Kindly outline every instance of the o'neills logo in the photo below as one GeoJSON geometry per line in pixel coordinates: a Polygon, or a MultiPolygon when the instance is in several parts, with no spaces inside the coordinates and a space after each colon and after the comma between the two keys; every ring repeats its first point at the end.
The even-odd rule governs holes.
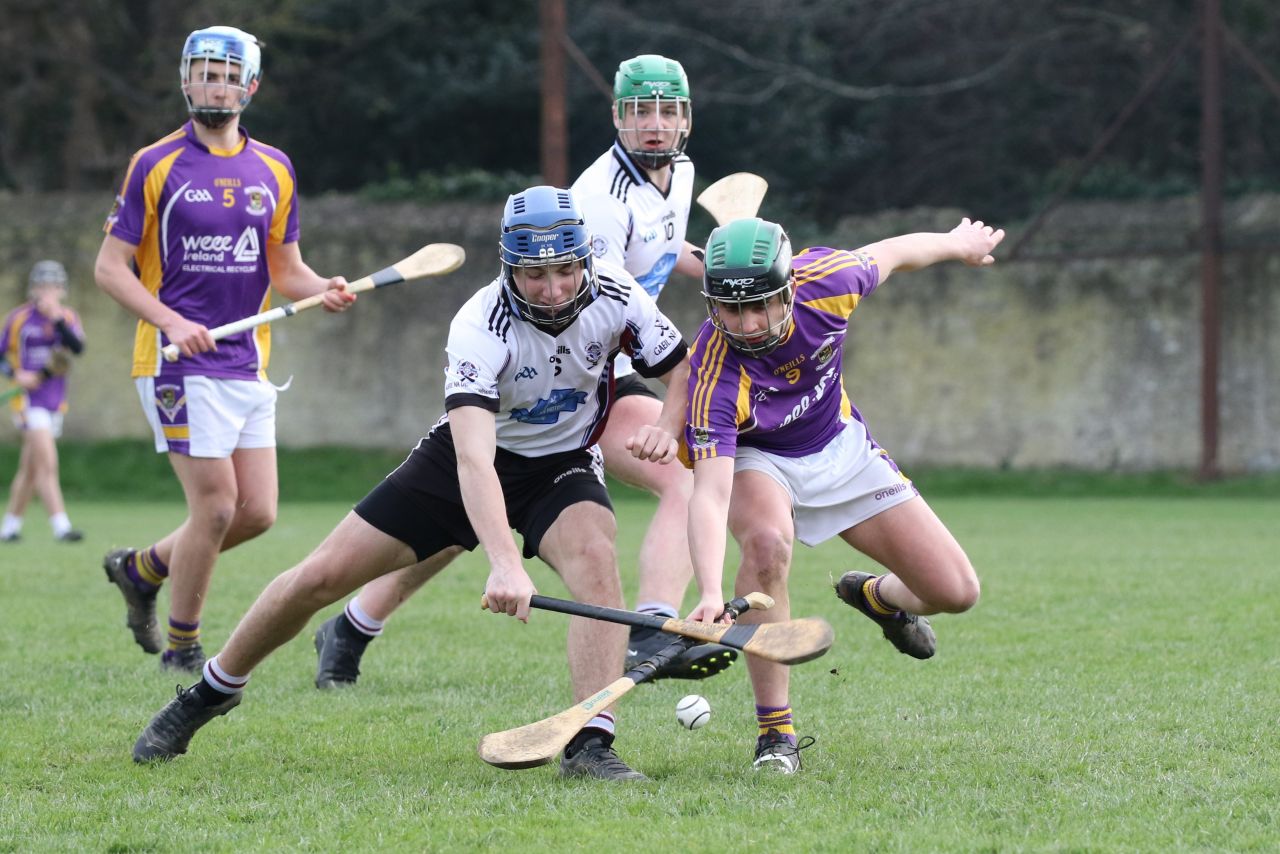
{"type": "Polygon", "coordinates": [[[909,486],[903,482],[888,489],[877,492],[874,496],[875,501],[882,500],[905,491],[909,486]]]}

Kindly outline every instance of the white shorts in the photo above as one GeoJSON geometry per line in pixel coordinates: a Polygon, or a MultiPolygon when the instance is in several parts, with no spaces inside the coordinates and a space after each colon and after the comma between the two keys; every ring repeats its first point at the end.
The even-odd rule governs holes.
{"type": "Polygon", "coordinates": [[[20,412],[14,413],[13,419],[16,427],[20,430],[26,431],[33,430],[46,430],[56,439],[61,436],[63,423],[63,414],[39,407],[26,407],[20,412]]]}
{"type": "Polygon", "coordinates": [[[275,447],[275,407],[278,392],[275,387],[266,381],[225,379],[200,376],[189,376],[159,381],[151,377],[136,378],[135,382],[145,415],[153,431],[157,453],[171,452],[199,458],[228,458],[237,449],[275,447]]]}
{"type": "Polygon", "coordinates": [[[789,493],[792,503],[796,538],[807,545],[814,546],[892,507],[912,499],[920,494],[910,480],[900,472],[884,450],[872,444],[862,423],[853,419],[828,445],[818,452],[802,457],[786,457],[753,448],[738,446],[735,459],[735,472],[758,471],[771,477],[789,493]]]}

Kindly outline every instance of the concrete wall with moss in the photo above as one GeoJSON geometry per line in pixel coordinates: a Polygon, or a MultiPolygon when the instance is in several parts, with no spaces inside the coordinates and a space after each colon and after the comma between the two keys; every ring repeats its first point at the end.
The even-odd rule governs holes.
{"type": "MultiPolygon", "coordinates": [[[[1192,199],[1153,205],[1079,205],[1058,211],[1034,241],[1031,257],[976,271],[956,264],[896,276],[855,312],[847,347],[846,388],[879,440],[905,468],[926,464],[1021,468],[1055,466],[1110,470],[1194,468],[1200,455],[1200,263],[1193,246],[1195,207],[1192,199]]],[[[375,205],[337,196],[302,199],[303,256],[320,272],[357,276],[380,268],[427,242],[452,241],[465,245],[470,261],[455,274],[366,295],[345,317],[313,312],[277,324],[270,374],[276,383],[293,380],[279,404],[279,441],[288,446],[346,445],[408,448],[440,416],[444,343],[449,319],[467,296],[496,275],[496,231],[500,205],[375,205]]],[[[0,297],[7,308],[22,300],[29,266],[43,256],[64,261],[73,281],[70,303],[83,314],[90,348],[73,373],[67,439],[147,437],[128,369],[134,322],[94,286],[91,275],[109,195],[0,195],[0,297]]],[[[1267,197],[1232,204],[1224,276],[1221,462],[1230,472],[1280,469],[1280,251],[1249,229],[1275,229],[1280,203],[1267,197]]],[[[795,242],[852,247],[903,231],[949,229],[962,213],[929,209],[847,220],[825,235],[794,233],[795,242]]],[[[703,312],[695,281],[677,277],[662,298],[663,307],[691,338],[703,312]]]]}

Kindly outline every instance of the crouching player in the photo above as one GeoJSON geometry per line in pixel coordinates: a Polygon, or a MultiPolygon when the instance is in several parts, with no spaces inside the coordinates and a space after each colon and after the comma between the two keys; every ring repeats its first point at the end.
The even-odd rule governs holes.
{"type": "MultiPolygon", "coordinates": [[[[222,651],[204,665],[203,678],[161,709],[133,746],[134,761],[163,760],[184,752],[196,729],[237,705],[251,672],[269,653],[300,632],[314,613],[375,578],[409,566],[431,576],[463,551],[482,545],[491,569],[483,590],[491,610],[527,621],[534,586],[511,533],[513,526],[524,538],[523,558],[540,557],[556,570],[577,601],[623,607],[615,546],[616,526],[596,446],[612,401],[614,356],[626,351],[642,374],[660,378],[672,388],[656,425],[641,426],[629,444],[635,457],[665,464],[675,459],[687,385],[687,348],[676,328],[628,273],[592,261],[589,236],[570,191],[538,186],[510,197],[502,220],[500,276],[473,296],[453,318],[448,336],[444,415],[401,465],[367,495],[307,559],[273,580],[243,619],[222,651]]],[[[623,673],[626,627],[574,617],[568,631],[569,676],[579,702],[623,673]]],[[[613,752],[615,716],[605,708],[566,746],[560,773],[614,780],[644,779],[613,752]]]]}
{"type": "MultiPolygon", "coordinates": [[[[779,224],[747,218],[718,227],[708,239],[704,291],[709,313],[692,348],[686,436],[695,482],[689,515],[689,539],[701,601],[689,618],[714,621],[722,611],[721,573],[726,547],[726,521],[742,554],[735,584],[737,594],[758,590],[776,599],[772,610],[743,614],[744,624],[789,620],[787,581],[795,538],[812,547],[836,535],[886,568],[884,575],[846,572],[835,587],[838,597],[873,620],[899,651],[920,659],[934,655],[935,636],[924,614],[967,611],[979,598],[979,581],[962,548],[874,438],[843,388],[842,353],[850,315],[862,300],[894,274],[953,259],[979,267],[995,263],[991,254],[1005,233],[966,219],[949,233],[915,233],[885,240],[852,252],[823,248],[807,249],[793,260],[790,242],[779,224]]],[[[789,668],[748,656],[758,724],[754,765],[793,774],[801,765],[789,697],[789,668]]]]}

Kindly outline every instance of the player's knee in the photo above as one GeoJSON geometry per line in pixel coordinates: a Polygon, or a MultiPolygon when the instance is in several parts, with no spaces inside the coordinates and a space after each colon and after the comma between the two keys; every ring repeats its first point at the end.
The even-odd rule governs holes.
{"type": "Polygon", "coordinates": [[[287,595],[293,601],[318,610],[336,601],[346,594],[352,587],[350,580],[346,578],[342,567],[333,566],[320,562],[310,560],[288,571],[287,595]]]}
{"type": "Polygon", "coordinates": [[[239,508],[235,518],[235,526],[242,534],[244,539],[251,539],[264,533],[274,525],[277,515],[275,506],[258,505],[250,503],[239,508]]]}
{"type": "Polygon", "coordinates": [[[590,596],[591,601],[602,604],[607,600],[621,602],[621,586],[618,574],[616,551],[613,542],[601,538],[584,544],[581,550],[572,558],[577,565],[573,574],[584,581],[587,589],[583,594],[590,596]]]}
{"type": "Polygon", "coordinates": [[[951,573],[946,584],[940,585],[930,600],[930,604],[939,611],[950,613],[960,613],[968,610],[976,604],[980,596],[980,583],[972,567],[966,560],[951,573]]]}
{"type": "Polygon", "coordinates": [[[784,532],[777,529],[765,527],[754,529],[746,533],[739,539],[744,569],[750,567],[762,583],[785,583],[791,558],[792,544],[791,538],[784,532]]]}
{"type": "Polygon", "coordinates": [[[209,533],[222,538],[230,529],[235,520],[237,513],[234,496],[214,496],[206,499],[193,506],[191,514],[192,520],[203,528],[209,533]]]}

